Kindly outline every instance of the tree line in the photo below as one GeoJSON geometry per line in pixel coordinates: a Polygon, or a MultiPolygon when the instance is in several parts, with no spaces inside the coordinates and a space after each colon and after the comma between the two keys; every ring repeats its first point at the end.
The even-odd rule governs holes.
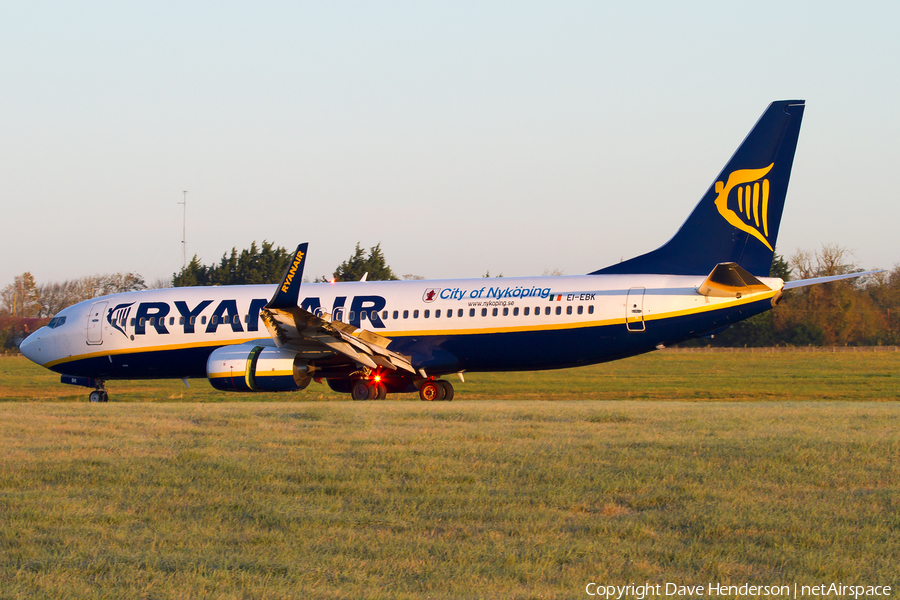
{"type": "MultiPolygon", "coordinates": [[[[294,254],[283,247],[275,247],[273,243],[265,241],[258,248],[254,240],[250,248],[239,252],[233,247],[230,253],[223,254],[219,262],[208,265],[203,265],[195,254],[190,263],[179,272],[173,274],[172,283],[174,287],[191,286],[263,284],[279,283],[294,254]]],[[[398,280],[387,264],[380,243],[369,249],[368,257],[358,242],[353,255],[336,268],[331,276],[323,275],[315,279],[316,282],[339,281],[357,281],[366,275],[368,280],[398,280]]]]}
{"type": "Polygon", "coordinates": [[[121,273],[96,275],[58,282],[37,284],[29,271],[15,277],[13,282],[0,291],[0,350],[7,351],[16,349],[23,338],[45,324],[55,314],[70,305],[99,296],[116,293],[146,289],[145,281],[138,273],[121,273]]]}
{"type": "MultiPolygon", "coordinates": [[[[805,346],[859,346],[900,345],[900,266],[891,270],[858,278],[786,291],[780,303],[775,309],[736,324],[710,338],[692,340],[686,345],[704,345],[728,347],[805,346]]],[[[850,254],[846,248],[830,243],[817,251],[800,250],[788,260],[776,254],[771,275],[789,281],[855,273],[865,271],[852,262],[850,254]]]]}
{"type": "MultiPolygon", "coordinates": [[[[890,271],[860,278],[788,291],[777,308],[737,324],[708,338],[688,341],[686,345],[735,346],[879,345],[900,345],[900,266],[890,271]]],[[[147,289],[145,279],[137,273],[118,273],[40,284],[26,271],[0,292],[0,348],[13,350],[25,336],[67,306],[102,295],[147,289]]],[[[240,252],[235,248],[207,266],[195,255],[189,264],[167,280],[154,281],[152,287],[263,284],[279,283],[293,254],[283,247],[264,241],[240,252]]],[[[799,251],[788,260],[776,253],[770,275],[786,281],[860,272],[845,248],[832,244],[815,251],[799,251]]],[[[399,279],[388,265],[379,243],[366,251],[358,242],[352,255],[335,268],[332,274],[319,276],[314,281],[359,281],[364,275],[369,281],[399,279]]],[[[406,274],[401,279],[423,279],[416,275],[406,274]]]]}

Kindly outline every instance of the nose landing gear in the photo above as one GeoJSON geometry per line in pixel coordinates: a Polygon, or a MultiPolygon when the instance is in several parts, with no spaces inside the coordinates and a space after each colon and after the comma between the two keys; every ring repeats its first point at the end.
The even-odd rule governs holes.
{"type": "Polygon", "coordinates": [[[98,402],[108,402],[108,395],[107,391],[103,387],[103,382],[97,382],[98,388],[89,394],[89,401],[93,403],[98,402]]]}
{"type": "Polygon", "coordinates": [[[105,380],[99,379],[95,379],[91,377],[62,375],[60,379],[61,383],[91,388],[96,388],[90,393],[88,398],[90,402],[108,402],[108,395],[104,386],[105,380]]]}

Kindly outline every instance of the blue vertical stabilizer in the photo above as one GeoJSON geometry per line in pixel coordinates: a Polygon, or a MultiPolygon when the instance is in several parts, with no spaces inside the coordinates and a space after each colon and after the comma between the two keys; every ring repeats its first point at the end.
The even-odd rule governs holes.
{"type": "Polygon", "coordinates": [[[734,262],[756,276],[769,276],[805,103],[801,100],[775,101],[769,106],[683,225],[671,240],[656,250],[591,273],[596,274],[651,274],[706,275],[719,263],[734,262]]]}

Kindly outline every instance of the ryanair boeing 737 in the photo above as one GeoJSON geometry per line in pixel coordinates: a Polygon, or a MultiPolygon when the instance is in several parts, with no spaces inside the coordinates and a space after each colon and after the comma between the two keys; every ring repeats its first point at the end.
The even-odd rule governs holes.
{"type": "Polygon", "coordinates": [[[139,291],[100,297],[68,307],[21,343],[20,351],[33,361],[63,375],[62,382],[94,388],[90,401],[106,401],[105,382],[122,379],[207,378],[217,390],[242,392],[301,391],[314,380],[357,399],[383,399],[387,393],[418,392],[422,400],[451,400],[454,388],[441,376],[463,372],[544,370],[588,365],[632,356],[710,333],[775,307],[784,290],[861,274],[786,283],[769,275],[805,103],[801,101],[772,102],[674,237],[657,250],[582,276],[301,284],[308,244],[300,244],[280,285],[201,287],[139,291]]]}

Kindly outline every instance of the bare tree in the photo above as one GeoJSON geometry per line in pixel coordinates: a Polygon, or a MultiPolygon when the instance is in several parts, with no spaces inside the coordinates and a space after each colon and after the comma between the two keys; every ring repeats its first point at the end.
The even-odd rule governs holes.
{"type": "Polygon", "coordinates": [[[0,294],[3,304],[5,314],[16,317],[40,317],[40,304],[38,294],[38,289],[30,272],[26,272],[14,278],[14,283],[7,286],[0,294]]]}

